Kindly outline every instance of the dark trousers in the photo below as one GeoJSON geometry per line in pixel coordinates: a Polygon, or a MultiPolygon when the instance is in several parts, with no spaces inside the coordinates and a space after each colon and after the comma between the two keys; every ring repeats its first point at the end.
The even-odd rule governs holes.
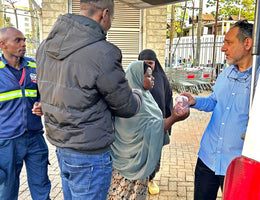
{"type": "Polygon", "coordinates": [[[153,172],[149,177],[149,181],[153,180],[157,172],[159,171],[160,167],[160,160],[161,160],[160,158],[156,166],[154,171],[153,172]]]}
{"type": "Polygon", "coordinates": [[[215,172],[213,171],[209,168],[202,162],[200,158],[198,158],[195,170],[195,174],[194,193],[194,200],[216,200],[219,187],[221,187],[222,192],[223,191],[223,187],[224,181],[225,176],[219,175],[215,175],[215,172]]]}

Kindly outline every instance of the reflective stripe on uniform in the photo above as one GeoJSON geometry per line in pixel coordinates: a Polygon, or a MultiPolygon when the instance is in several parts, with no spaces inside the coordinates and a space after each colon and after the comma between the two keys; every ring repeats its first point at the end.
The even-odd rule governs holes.
{"type": "Polygon", "coordinates": [[[28,97],[37,97],[37,90],[27,89],[25,89],[25,96],[28,97]]]}
{"type": "MultiPolygon", "coordinates": [[[[0,94],[0,101],[4,101],[14,99],[23,97],[22,92],[22,90],[14,90],[16,91],[11,91],[3,93],[0,94]]],[[[25,89],[25,97],[37,97],[37,90],[25,89]]]]}
{"type": "MultiPolygon", "coordinates": [[[[3,101],[10,100],[23,97],[23,95],[22,90],[13,90],[15,91],[3,92],[5,93],[0,93],[0,102],[3,101]]],[[[37,97],[37,90],[31,89],[25,89],[24,91],[25,97],[37,97]]],[[[27,61],[28,62],[28,66],[32,68],[36,68],[36,64],[35,62],[27,61]]],[[[0,61],[0,69],[5,67],[5,63],[4,65],[3,61],[0,61]]]]}
{"type": "MultiPolygon", "coordinates": [[[[36,68],[36,63],[34,62],[28,61],[27,60],[28,64],[27,66],[28,66],[32,68],[36,68]]],[[[3,61],[0,61],[0,69],[5,67],[5,65],[3,61]]]]}
{"type": "Polygon", "coordinates": [[[22,97],[22,90],[13,90],[15,91],[11,91],[3,93],[0,94],[0,101],[4,101],[13,99],[22,97]]]}
{"type": "Polygon", "coordinates": [[[0,68],[4,68],[5,66],[6,65],[2,62],[4,61],[0,61],[0,68]]]}
{"type": "Polygon", "coordinates": [[[32,68],[36,68],[36,63],[35,62],[27,61],[28,62],[28,66],[32,68]]]}

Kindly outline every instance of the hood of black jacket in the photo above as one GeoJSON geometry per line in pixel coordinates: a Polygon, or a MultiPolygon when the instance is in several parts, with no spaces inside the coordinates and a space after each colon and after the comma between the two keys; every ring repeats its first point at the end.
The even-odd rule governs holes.
{"type": "Polygon", "coordinates": [[[58,60],[62,60],[63,59],[77,50],[84,47],[96,42],[102,40],[106,39],[106,33],[99,24],[95,21],[82,15],[67,14],[65,15],[60,15],[54,25],[48,36],[45,41],[46,47],[46,53],[51,57],[58,60]]]}

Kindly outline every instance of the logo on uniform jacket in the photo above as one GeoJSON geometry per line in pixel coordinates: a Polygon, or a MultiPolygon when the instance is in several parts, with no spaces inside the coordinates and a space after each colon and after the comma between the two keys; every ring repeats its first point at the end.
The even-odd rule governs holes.
{"type": "Polygon", "coordinates": [[[37,75],[33,73],[30,73],[30,77],[32,82],[37,83],[37,75]]]}

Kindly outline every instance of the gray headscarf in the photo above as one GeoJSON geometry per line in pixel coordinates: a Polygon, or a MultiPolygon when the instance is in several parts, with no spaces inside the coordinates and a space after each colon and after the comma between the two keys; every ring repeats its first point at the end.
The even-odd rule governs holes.
{"type": "Polygon", "coordinates": [[[126,78],[128,79],[130,87],[141,89],[143,93],[143,103],[139,112],[133,117],[127,119],[125,118],[120,118],[116,117],[115,122],[115,127],[116,131],[115,136],[115,141],[112,146],[113,167],[117,169],[121,175],[128,179],[133,180],[145,179],[147,177],[153,172],[160,157],[165,135],[164,132],[164,120],[160,109],[149,91],[144,90],[143,86],[144,74],[144,61],[135,61],[130,64],[126,70],[126,78]]]}

